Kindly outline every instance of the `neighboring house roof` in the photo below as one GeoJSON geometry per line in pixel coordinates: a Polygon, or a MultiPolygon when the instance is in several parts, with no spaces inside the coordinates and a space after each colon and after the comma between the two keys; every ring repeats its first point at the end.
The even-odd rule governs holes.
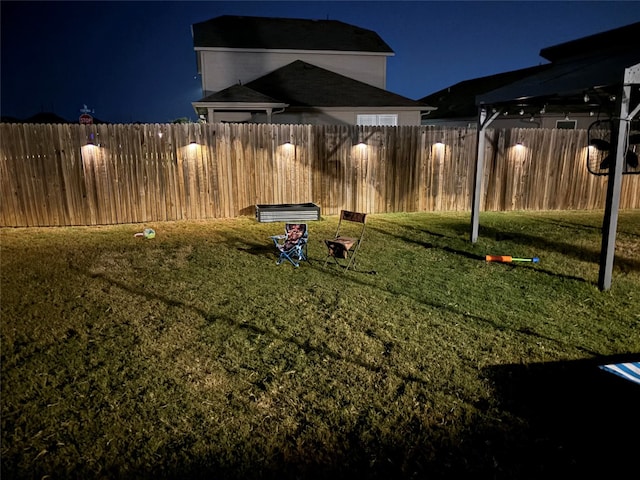
{"type": "Polygon", "coordinates": [[[47,124],[64,124],[71,123],[66,119],[52,112],[40,112],[30,117],[23,120],[24,123],[30,123],[34,124],[38,123],[47,124]]]}
{"type": "Polygon", "coordinates": [[[553,111],[554,105],[559,108],[570,104],[578,109],[591,110],[602,107],[606,102],[592,94],[589,104],[584,102],[584,95],[589,92],[615,90],[621,84],[624,68],[640,62],[640,49],[636,46],[640,35],[640,22],[629,25],[542,49],[539,54],[553,63],[551,63],[462,82],[419,99],[439,108],[430,116],[434,118],[459,118],[477,115],[478,105],[519,104],[524,104],[533,102],[546,104],[551,108],[546,111],[553,111]]]}
{"type": "Polygon", "coordinates": [[[22,123],[24,122],[20,119],[16,117],[10,116],[6,116],[4,115],[0,117],[0,123],[22,123]]]}
{"type": "Polygon", "coordinates": [[[253,90],[286,103],[293,107],[404,107],[423,110],[429,110],[433,108],[425,104],[330,71],[303,61],[297,60],[266,75],[244,85],[253,90]]]}
{"type": "MultiPolygon", "coordinates": [[[[70,121],[60,116],[53,112],[39,112],[27,118],[23,119],[7,116],[2,116],[1,123],[18,123],[41,124],[69,124],[80,123],[77,121],[70,121]]],[[[109,122],[93,117],[93,124],[109,124],[109,122]]]]}
{"type": "Polygon", "coordinates": [[[488,92],[548,68],[550,64],[546,64],[473,79],[464,81],[443,89],[418,100],[438,109],[432,113],[439,118],[449,118],[472,117],[477,116],[477,108],[475,102],[475,98],[479,93],[488,92]]]}
{"type": "Polygon", "coordinates": [[[221,16],[206,21],[192,24],[192,32],[195,48],[239,48],[262,49],[314,50],[372,52],[393,55],[393,51],[375,32],[334,20],[318,20],[238,16],[221,16]]]}
{"type": "Polygon", "coordinates": [[[638,50],[638,42],[640,39],[640,21],[632,24],[592,35],[556,45],[544,48],[540,52],[540,56],[550,61],[554,62],[563,59],[587,53],[594,53],[600,51],[611,51],[611,49],[622,50],[638,50]]]}
{"type": "Polygon", "coordinates": [[[625,68],[640,63],[640,49],[637,44],[640,37],[640,22],[550,47],[541,50],[540,55],[553,60],[550,68],[532,75],[493,91],[481,94],[476,99],[477,104],[495,104],[518,101],[530,101],[535,98],[552,101],[559,99],[564,102],[579,103],[585,93],[602,91],[614,94],[622,83],[625,68]]]}
{"type": "Polygon", "coordinates": [[[618,86],[622,84],[624,69],[640,63],[640,49],[634,52],[630,51],[617,54],[603,52],[597,55],[583,56],[573,59],[563,60],[553,64],[549,68],[498,89],[479,95],[476,99],[477,105],[521,102],[529,102],[537,98],[538,102],[573,103],[581,104],[584,94],[601,92],[616,93],[618,86]]]}

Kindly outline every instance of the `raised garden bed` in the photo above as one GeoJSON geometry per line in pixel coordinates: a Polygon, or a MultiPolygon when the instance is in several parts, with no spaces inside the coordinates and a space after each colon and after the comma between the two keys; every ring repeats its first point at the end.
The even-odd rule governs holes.
{"type": "Polygon", "coordinates": [[[299,204],[268,204],[256,205],[256,218],[258,222],[272,222],[305,223],[309,221],[315,221],[320,219],[320,207],[313,203],[303,203],[299,204]]]}

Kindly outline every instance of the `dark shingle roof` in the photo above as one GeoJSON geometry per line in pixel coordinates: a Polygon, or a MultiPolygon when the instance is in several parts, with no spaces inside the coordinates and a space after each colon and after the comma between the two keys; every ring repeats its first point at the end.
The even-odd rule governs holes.
{"type": "Polygon", "coordinates": [[[58,115],[53,112],[39,112],[23,120],[24,123],[41,124],[67,124],[72,122],[58,115]]]}
{"type": "MultiPolygon", "coordinates": [[[[27,118],[21,119],[16,117],[2,116],[1,123],[17,123],[40,124],[71,124],[78,123],[78,120],[74,121],[70,121],[60,116],[53,112],[39,112],[27,118]]],[[[93,117],[93,124],[109,124],[109,122],[93,117]]]]}
{"type": "Polygon", "coordinates": [[[640,22],[626,26],[542,49],[539,55],[553,62],[551,63],[464,81],[424,97],[419,100],[439,108],[430,115],[434,118],[456,118],[476,116],[478,104],[495,104],[529,100],[537,96],[538,101],[549,105],[553,111],[555,105],[560,107],[572,104],[574,109],[593,109],[593,105],[584,103],[583,98],[585,92],[595,88],[610,88],[620,82],[624,67],[640,62],[640,52],[637,47],[637,40],[640,36],[640,22]]]}
{"type": "Polygon", "coordinates": [[[393,54],[393,51],[375,32],[338,21],[238,16],[221,16],[203,22],[192,24],[194,47],[218,47],[272,49],[318,50],[374,52],[393,54]]]}
{"type": "Polygon", "coordinates": [[[438,109],[430,115],[434,118],[448,118],[473,117],[477,115],[476,96],[483,94],[517,81],[551,66],[547,64],[502,73],[463,81],[424,97],[418,100],[438,109]]]}
{"type": "Polygon", "coordinates": [[[282,103],[280,101],[242,85],[232,85],[232,86],[202,98],[199,102],[231,102],[254,103],[282,103]]]}
{"type": "Polygon", "coordinates": [[[322,107],[414,107],[423,109],[428,108],[426,104],[407,98],[299,60],[297,60],[266,75],[246,84],[245,86],[268,96],[287,103],[291,106],[322,107]]]}
{"type": "Polygon", "coordinates": [[[640,41],[640,21],[632,24],[599,33],[560,44],[544,48],[540,52],[540,56],[553,62],[570,57],[587,54],[591,55],[595,53],[603,51],[610,52],[615,51],[638,50],[638,44],[640,41]]]}
{"type": "Polygon", "coordinates": [[[495,90],[478,95],[476,99],[477,104],[489,104],[510,103],[516,101],[525,101],[530,102],[536,98],[541,99],[545,97],[549,98],[564,99],[564,103],[573,102],[583,103],[582,99],[585,92],[594,91],[605,91],[616,92],[621,85],[626,68],[639,64],[640,60],[640,50],[629,50],[615,53],[601,51],[595,54],[555,62],[547,69],[534,73],[495,90]]]}

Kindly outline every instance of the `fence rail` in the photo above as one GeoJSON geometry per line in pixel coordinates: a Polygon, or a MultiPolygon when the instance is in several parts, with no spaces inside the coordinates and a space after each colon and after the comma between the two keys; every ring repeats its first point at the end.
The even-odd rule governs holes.
{"type": "MultiPolygon", "coordinates": [[[[47,125],[43,124],[0,124],[0,226],[56,226],[114,224],[191,219],[228,218],[254,214],[256,204],[301,203],[313,202],[321,206],[323,215],[337,214],[342,209],[373,213],[428,211],[465,211],[471,209],[476,139],[476,129],[409,126],[381,127],[244,124],[47,125]]],[[[586,167],[587,137],[586,130],[526,129],[496,129],[488,131],[481,209],[486,210],[595,209],[604,208],[607,177],[590,175],[586,167]],[[524,147],[513,147],[519,141],[524,147]]],[[[640,208],[640,174],[623,177],[620,208],[640,208]]]]}

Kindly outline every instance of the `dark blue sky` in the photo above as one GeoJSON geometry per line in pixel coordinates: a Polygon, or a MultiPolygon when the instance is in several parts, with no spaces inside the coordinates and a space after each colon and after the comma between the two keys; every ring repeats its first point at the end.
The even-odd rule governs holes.
{"type": "Polygon", "coordinates": [[[103,2],[99,1],[43,2],[2,0],[0,4],[1,26],[1,115],[25,118],[42,111],[52,111],[70,120],[76,120],[84,103],[95,110],[95,117],[112,122],[169,122],[180,117],[196,118],[190,103],[200,98],[201,93],[191,35],[191,25],[224,14],[338,20],[377,32],[396,53],[387,62],[387,90],[415,100],[463,80],[545,63],[538,53],[543,48],[640,21],[640,1],[579,2],[537,1],[533,2],[437,1],[304,1],[286,2],[264,1],[181,1],[103,2]]]}

